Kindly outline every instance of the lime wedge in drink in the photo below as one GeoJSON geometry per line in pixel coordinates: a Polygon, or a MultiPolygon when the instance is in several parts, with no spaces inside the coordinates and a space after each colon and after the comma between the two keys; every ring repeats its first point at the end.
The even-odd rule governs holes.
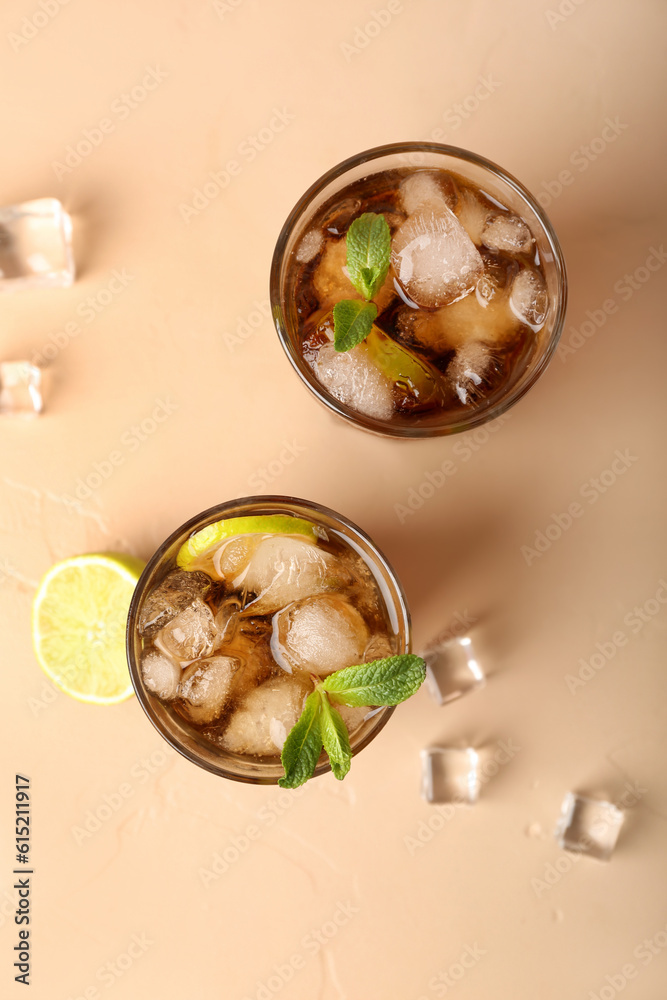
{"type": "Polygon", "coordinates": [[[407,346],[400,344],[382,332],[375,324],[370,333],[363,343],[363,348],[371,360],[382,373],[393,382],[398,389],[402,389],[406,396],[403,404],[413,411],[442,404],[445,398],[445,385],[443,377],[433,366],[410,350],[407,346]]]}
{"type": "Polygon", "coordinates": [[[181,569],[188,570],[196,568],[203,569],[206,560],[201,560],[203,556],[226,540],[235,536],[276,534],[299,535],[315,543],[317,538],[315,526],[308,521],[287,515],[278,514],[274,515],[247,516],[226,519],[212,523],[194,534],[182,545],[177,557],[177,564],[181,569]]]}
{"type": "Polygon", "coordinates": [[[32,627],[33,643],[38,661],[49,678],[66,693],[79,700],[99,704],[111,704],[127,699],[133,692],[125,651],[125,634],[129,606],[137,581],[146,563],[131,556],[108,554],[88,554],[67,559],[54,565],[42,579],[33,602],[32,627]]]}

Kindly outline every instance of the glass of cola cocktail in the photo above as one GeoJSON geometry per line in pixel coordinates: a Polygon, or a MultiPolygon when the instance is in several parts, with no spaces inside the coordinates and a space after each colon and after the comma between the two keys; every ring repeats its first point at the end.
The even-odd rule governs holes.
{"type": "MultiPolygon", "coordinates": [[[[246,782],[272,784],[282,776],[281,749],[315,683],[336,670],[410,652],[410,618],[402,588],[387,561],[367,535],[342,516],[315,503],[287,497],[253,497],[228,502],[197,515],[172,534],[150,560],[137,585],[128,617],[127,648],[132,681],[143,709],[162,736],[187,759],[216,774],[246,782]]],[[[394,708],[339,705],[354,754],[366,746],[386,723],[394,708]]],[[[314,772],[318,775],[331,769],[323,754],[314,772]]]]}
{"type": "Polygon", "coordinates": [[[422,437],[464,431],[501,414],[525,393],[544,370],[556,346],[563,324],[567,298],[565,266],[556,234],[536,199],[505,170],[471,152],[439,144],[414,142],[388,145],[365,151],[332,168],[305,193],[289,215],[277,243],[271,268],[271,303],[277,331],[293,367],[314,395],[339,415],[368,430],[399,437],[422,437]]]}

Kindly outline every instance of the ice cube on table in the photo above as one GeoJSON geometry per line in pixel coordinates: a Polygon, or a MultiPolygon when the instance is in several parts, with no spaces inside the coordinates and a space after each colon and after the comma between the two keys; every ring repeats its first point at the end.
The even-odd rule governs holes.
{"type": "Polygon", "coordinates": [[[422,796],[428,803],[447,803],[474,804],[478,799],[480,784],[479,756],[475,748],[438,747],[421,750],[422,776],[422,796]]]}
{"type": "Polygon", "coordinates": [[[296,251],[296,260],[300,263],[308,263],[315,257],[322,247],[324,240],[324,236],[320,230],[314,229],[309,231],[304,235],[299,244],[296,251]]]}
{"type": "Polygon", "coordinates": [[[42,377],[42,369],[26,361],[5,361],[0,363],[0,414],[19,416],[35,416],[42,412],[43,406],[42,377]]]}
{"type": "MultiPolygon", "coordinates": [[[[347,267],[347,248],[345,239],[329,239],[313,273],[313,286],[322,310],[331,310],[336,303],[344,299],[353,299],[362,300],[362,296],[357,291],[351,281],[347,267]]],[[[383,285],[373,299],[380,312],[387,306],[396,293],[393,284],[391,268],[383,285]]]]}
{"type": "Polygon", "coordinates": [[[377,420],[389,420],[394,412],[394,402],[391,380],[382,374],[370,358],[363,343],[345,352],[336,352],[332,343],[323,344],[312,363],[317,379],[334,398],[355,411],[377,420]]]}
{"type": "Polygon", "coordinates": [[[442,705],[480,688],[485,684],[485,677],[476,655],[470,636],[460,636],[430,645],[421,654],[426,662],[426,685],[432,697],[438,704],[442,705]]]}
{"type": "Polygon", "coordinates": [[[141,671],[144,683],[147,690],[163,701],[170,701],[176,697],[182,673],[180,665],[172,659],[155,649],[149,649],[142,652],[141,663],[141,671]]]}
{"type": "Polygon", "coordinates": [[[183,673],[178,692],[180,700],[178,710],[190,721],[197,724],[209,724],[221,715],[229,700],[235,677],[240,665],[239,661],[233,657],[218,655],[197,660],[188,666],[183,673]]]}
{"type": "Polygon", "coordinates": [[[483,271],[483,260],[467,233],[452,211],[445,204],[435,207],[428,205],[419,209],[404,222],[393,236],[391,252],[393,266],[399,283],[408,297],[420,307],[437,308],[455,301],[471,292],[483,271]]]}
{"type": "Polygon", "coordinates": [[[497,368],[497,362],[489,346],[480,341],[473,341],[458,348],[455,353],[447,368],[447,378],[451,380],[455,392],[462,404],[466,405],[474,403],[480,399],[483,394],[484,387],[493,371],[497,368]]]}
{"type": "Polygon", "coordinates": [[[509,304],[512,311],[517,318],[536,332],[540,330],[544,324],[548,307],[548,296],[545,282],[540,272],[530,269],[524,269],[517,274],[511,287],[509,304]]]}
{"type": "Polygon", "coordinates": [[[323,676],[346,667],[362,663],[364,652],[369,640],[368,628],[363,618],[344,596],[338,595],[324,595],[305,599],[285,609],[274,617],[271,645],[274,658],[286,671],[301,670],[323,676]]]}
{"type": "Polygon", "coordinates": [[[452,179],[445,175],[426,170],[416,170],[405,178],[399,185],[399,195],[402,207],[409,216],[428,203],[437,206],[446,205],[453,210],[457,201],[457,193],[452,179]]]}
{"type": "Polygon", "coordinates": [[[250,562],[243,580],[246,591],[257,596],[244,606],[244,614],[261,615],[274,613],[289,604],[306,597],[336,589],[347,578],[344,569],[333,556],[310,541],[300,537],[284,535],[263,536],[250,562]]]}
{"type": "Polygon", "coordinates": [[[624,812],[611,802],[568,792],[564,799],[555,835],[560,846],[566,850],[585,854],[602,861],[608,861],[613,853],[624,818],[624,812]]]}
{"type": "Polygon", "coordinates": [[[198,597],[204,597],[212,582],[209,576],[200,571],[187,572],[182,570],[173,570],[155,587],[147,594],[140,609],[137,626],[140,634],[148,638],[155,635],[198,597]]]}
{"type": "Polygon", "coordinates": [[[73,283],[75,270],[72,249],[72,226],[70,217],[56,198],[44,198],[0,208],[0,291],[12,291],[24,288],[55,287],[68,287],[73,283]]]}
{"type": "Polygon", "coordinates": [[[482,243],[491,250],[513,253],[529,252],[533,241],[531,232],[527,224],[519,217],[508,213],[501,212],[489,214],[482,232],[482,243]]]}
{"type": "Polygon", "coordinates": [[[189,661],[208,656],[212,651],[217,633],[212,611],[200,598],[196,598],[189,605],[160,630],[155,639],[157,646],[180,661],[189,661]]]}
{"type": "Polygon", "coordinates": [[[305,699],[313,687],[306,682],[296,677],[286,675],[269,679],[247,693],[233,713],[221,739],[222,744],[228,751],[241,754],[264,755],[277,755],[282,747],[282,743],[300,717],[305,699]]]}

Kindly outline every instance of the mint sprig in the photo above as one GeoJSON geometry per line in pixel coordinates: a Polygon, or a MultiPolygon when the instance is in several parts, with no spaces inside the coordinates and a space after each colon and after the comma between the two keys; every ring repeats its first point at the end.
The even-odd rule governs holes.
{"type": "Polygon", "coordinates": [[[346,236],[347,264],[350,280],[359,293],[367,300],[371,300],[383,285],[389,269],[391,240],[390,229],[383,214],[365,213],[352,222],[346,236]]]}
{"type": "Polygon", "coordinates": [[[425,661],[419,657],[411,654],[405,654],[346,668],[327,676],[322,684],[323,690],[334,696],[335,700],[350,706],[380,705],[393,706],[407,699],[415,693],[425,678],[425,661]]]}
{"type": "Polygon", "coordinates": [[[321,698],[321,729],[323,746],[329,757],[333,774],[337,779],[342,780],[350,769],[352,754],[347,727],[340,713],[331,705],[327,696],[322,691],[321,698]]]}
{"type": "Polygon", "coordinates": [[[336,304],[333,311],[334,323],[334,346],[336,351],[345,352],[363,341],[368,335],[377,316],[377,307],[370,302],[385,282],[390,264],[391,233],[384,215],[373,213],[364,213],[352,222],[346,236],[346,265],[351,282],[367,302],[362,303],[357,300],[345,299],[336,304]]]}
{"type": "Polygon", "coordinates": [[[281,759],[286,775],[277,782],[281,787],[296,788],[312,777],[322,748],[320,712],[321,708],[321,692],[317,689],[306,698],[301,716],[288,735],[282,750],[281,759]]]}
{"type": "Polygon", "coordinates": [[[282,750],[281,759],[286,774],[277,783],[284,788],[295,788],[305,783],[314,773],[322,748],[327,751],[334,776],[341,781],[349,771],[352,754],[347,728],[340,714],[330,700],[350,706],[394,706],[413,695],[425,678],[426,665],[423,659],[412,654],[403,654],[343,669],[327,676],[306,699],[302,714],[288,735],[282,750]]]}
{"type": "Polygon", "coordinates": [[[374,304],[357,300],[343,300],[335,304],[333,311],[334,323],[334,349],[339,352],[345,352],[360,343],[367,337],[378,314],[377,308],[374,304]]]}

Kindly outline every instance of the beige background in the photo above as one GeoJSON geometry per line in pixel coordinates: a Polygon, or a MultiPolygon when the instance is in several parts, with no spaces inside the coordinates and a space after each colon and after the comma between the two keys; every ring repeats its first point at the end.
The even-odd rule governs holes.
{"type": "Polygon", "coordinates": [[[540,1],[402,0],[382,30],[364,28],[388,4],[178,0],[71,0],[65,5],[9,0],[3,6],[1,203],[56,194],[75,215],[79,277],[72,289],[19,293],[0,299],[2,358],[55,354],[49,411],[31,424],[2,419],[0,485],[0,584],[5,702],[0,805],[1,995],[25,995],[12,980],[13,773],[31,775],[34,813],[33,1000],[87,998],[405,1000],[451,995],[464,1000],[561,1000],[616,995],[622,965],[634,963],[638,974],[620,992],[634,1000],[659,1000],[667,983],[667,947],[643,961],[632,953],[667,927],[664,639],[667,609],[652,603],[664,577],[664,324],[660,298],[665,272],[638,271],[665,237],[664,2],[540,1]],[[306,496],[339,510],[367,529],[393,562],[408,591],[417,646],[463,617],[474,618],[479,657],[492,675],[487,688],[441,710],[423,690],[359,758],[343,785],[326,775],[297,796],[223,782],[169,753],[134,700],[108,710],[77,704],[46,683],[32,655],[28,616],[36,582],[56,558],[106,548],[147,556],[182,520],[216,502],[254,492],[271,462],[259,491],[306,496]],[[559,358],[506,422],[458,439],[403,443],[375,439],[339,422],[309,396],[291,371],[266,314],[269,263],[280,225],[303,189],[337,161],[375,143],[431,137],[469,148],[504,165],[547,203],[568,261],[572,297],[563,342],[579,348],[559,358]],[[444,819],[419,799],[419,748],[467,740],[492,751],[500,739],[522,748],[483,789],[479,805],[444,819]],[[568,788],[621,795],[628,781],[642,789],[610,864],[566,860],[550,834],[568,788]],[[448,457],[457,473],[401,524],[395,509],[448,457]],[[529,565],[521,550],[576,500],[585,513],[529,565]],[[565,680],[621,629],[629,642],[573,694],[565,680]],[[186,223],[182,206],[232,159],[240,171],[186,223]],[[114,129],[69,173],[54,167],[104,117],[114,129]],[[85,300],[106,288],[116,270],[129,282],[89,323],[85,300]],[[134,108],[118,110],[151,67],[165,76],[134,108]],[[132,428],[148,419],[161,400],[176,407],[140,441],[132,428]],[[623,475],[606,474],[604,493],[588,483],[610,468],[617,450],[631,455],[623,475]],[[455,986],[443,980],[467,947],[478,957],[455,986]],[[109,478],[95,482],[95,468],[118,449],[124,458],[109,478]],[[312,936],[336,916],[342,926],[322,949],[312,936]],[[206,887],[204,874],[224,852],[234,861],[206,887]],[[564,870],[552,887],[539,889],[549,864],[564,870]],[[103,817],[92,836],[80,835],[89,811],[103,817]],[[83,498],[74,512],[63,501],[78,490],[83,498]],[[264,136],[252,160],[246,139],[264,136]],[[297,955],[298,972],[275,973],[297,955]],[[554,181],[568,169],[570,181],[559,193],[554,181]],[[124,959],[134,934],[145,941],[124,959]]]}

